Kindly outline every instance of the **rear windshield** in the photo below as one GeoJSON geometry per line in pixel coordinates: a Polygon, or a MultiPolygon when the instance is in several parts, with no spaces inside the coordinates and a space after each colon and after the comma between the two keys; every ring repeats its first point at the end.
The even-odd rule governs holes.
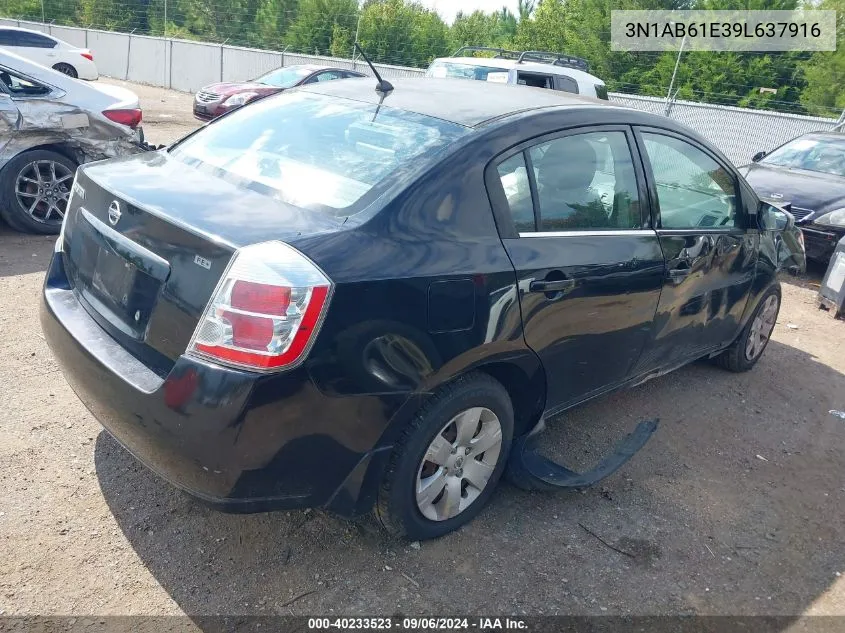
{"type": "Polygon", "coordinates": [[[253,188],[273,194],[292,205],[347,215],[353,211],[353,205],[367,203],[389,184],[390,175],[404,167],[414,166],[421,155],[428,161],[449,144],[470,131],[466,127],[415,113],[301,91],[292,91],[261,100],[237,110],[204,128],[171,149],[173,157],[202,168],[211,169],[220,175],[231,176],[253,188]]]}

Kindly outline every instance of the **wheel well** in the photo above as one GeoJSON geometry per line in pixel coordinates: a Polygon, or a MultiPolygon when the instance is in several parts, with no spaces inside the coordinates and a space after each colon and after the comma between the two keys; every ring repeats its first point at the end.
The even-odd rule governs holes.
{"type": "Polygon", "coordinates": [[[45,143],[45,144],[29,147],[23,152],[21,154],[32,151],[41,150],[53,151],[63,156],[72,161],[77,165],[79,165],[83,162],[82,157],[82,153],[76,148],[69,144],[59,143],[45,143]]]}
{"type": "Polygon", "coordinates": [[[545,384],[543,372],[537,372],[533,379],[519,365],[509,362],[495,362],[474,368],[476,370],[487,374],[502,384],[507,391],[512,401],[514,412],[514,438],[529,431],[538,420],[543,411],[545,402],[545,384]]]}

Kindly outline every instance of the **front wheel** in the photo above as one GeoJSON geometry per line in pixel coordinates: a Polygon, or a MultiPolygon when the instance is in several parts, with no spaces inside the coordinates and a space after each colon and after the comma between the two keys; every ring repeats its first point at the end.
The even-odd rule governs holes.
{"type": "Polygon", "coordinates": [[[418,540],[434,538],[452,531],[469,522],[480,512],[491,496],[506,465],[513,434],[513,407],[507,392],[501,384],[487,374],[473,373],[462,377],[438,391],[418,413],[397,442],[381,486],[376,507],[376,515],[381,524],[395,536],[418,540]]]}
{"type": "Polygon", "coordinates": [[[753,315],[735,342],[713,360],[724,368],[734,372],[742,372],[750,370],[759,360],[768,344],[779,313],[781,298],[780,290],[775,287],[768,290],[759,303],[753,315]]]}

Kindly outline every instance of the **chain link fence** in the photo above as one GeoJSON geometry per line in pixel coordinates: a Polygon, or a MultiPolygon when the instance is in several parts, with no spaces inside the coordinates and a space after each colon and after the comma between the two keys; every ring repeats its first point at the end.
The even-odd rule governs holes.
{"type": "MultiPolygon", "coordinates": [[[[257,49],[235,46],[38,23],[0,18],[0,25],[18,26],[44,32],[75,45],[92,49],[101,75],[188,92],[195,92],[205,85],[219,81],[242,81],[251,79],[275,68],[298,64],[319,64],[368,71],[362,60],[257,49]]],[[[616,103],[657,114],[666,115],[693,129],[716,145],[736,164],[748,163],[752,155],[761,150],[770,150],[795,137],[811,131],[830,131],[840,123],[836,119],[806,116],[686,101],[667,103],[666,99],[611,92],[610,99],[616,103]]],[[[417,77],[425,75],[422,69],[376,63],[379,72],[386,77],[417,77]]]]}

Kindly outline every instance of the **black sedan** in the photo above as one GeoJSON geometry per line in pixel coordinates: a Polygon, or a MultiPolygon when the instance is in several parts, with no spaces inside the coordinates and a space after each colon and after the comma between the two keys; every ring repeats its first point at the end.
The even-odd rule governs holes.
{"type": "Polygon", "coordinates": [[[751,370],[766,348],[781,302],[774,231],[779,221],[717,149],[670,119],[561,93],[512,86],[430,79],[397,80],[392,87],[365,79],[311,85],[261,100],[188,136],[168,149],[81,167],[44,285],[41,320],[46,337],[71,386],[90,410],[129,451],[164,478],[221,509],[243,512],[318,506],[347,517],[373,510],[391,532],[416,539],[437,537],[478,515],[506,468],[515,482],[528,488],[581,487],[605,477],[647,441],[657,422],[644,420],[617,453],[584,475],[541,458],[531,441],[545,420],[593,397],[642,382],[705,356],[732,371],[751,370]]]}
{"type": "Polygon", "coordinates": [[[789,209],[803,233],[807,258],[827,264],[837,243],[845,234],[845,135],[834,133],[813,133],[798,137],[768,153],[762,151],[754,156],[753,162],[740,170],[760,197],[770,199],[776,203],[791,205],[789,209]]]}

